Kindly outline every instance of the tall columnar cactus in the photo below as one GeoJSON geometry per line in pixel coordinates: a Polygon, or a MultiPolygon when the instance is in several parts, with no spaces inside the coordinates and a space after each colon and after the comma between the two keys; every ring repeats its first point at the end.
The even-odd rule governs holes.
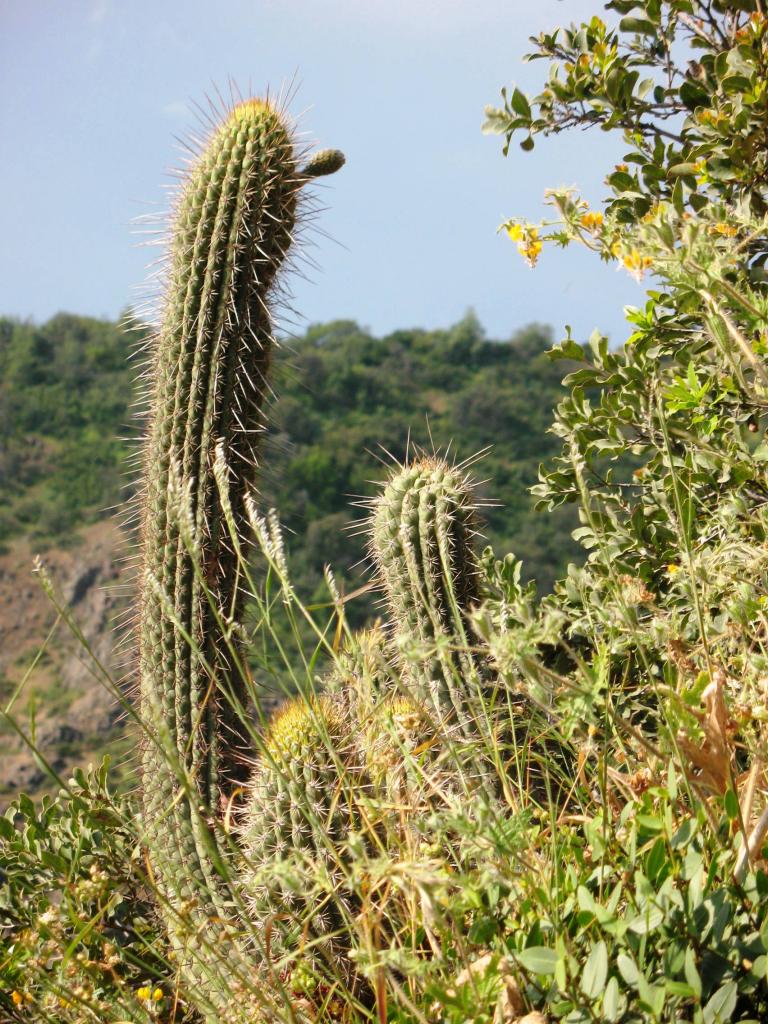
{"type": "MultiPolygon", "coordinates": [[[[164,310],[153,353],[151,422],[146,445],[139,632],[142,712],[148,735],[143,752],[143,820],[152,838],[151,866],[169,928],[179,947],[188,950],[190,933],[213,948],[219,942],[216,923],[231,919],[235,901],[226,874],[220,831],[210,819],[244,775],[246,683],[232,634],[243,601],[238,565],[213,473],[215,449],[222,446],[230,469],[231,522],[239,533],[244,519],[244,500],[255,470],[264,412],[272,339],[270,300],[276,276],[293,240],[299,191],[310,177],[335,171],[344,161],[340,153],[326,150],[300,170],[291,130],[283,113],[268,101],[253,99],[236,105],[216,129],[186,178],[175,209],[164,310]]],[[[206,980],[193,961],[186,968],[192,980],[206,980]]]]}
{"type": "Polygon", "coordinates": [[[472,651],[465,617],[476,596],[477,563],[472,546],[474,515],[470,487],[460,470],[435,457],[420,457],[394,474],[373,507],[371,545],[390,608],[390,645],[405,655],[386,666],[388,648],[376,632],[359,644],[358,660],[339,665],[327,693],[312,700],[299,698],[266,727],[250,782],[245,783],[250,747],[247,679],[236,637],[244,590],[241,578],[249,503],[265,409],[271,345],[270,293],[293,236],[299,191],[308,178],[336,170],[344,160],[337,151],[324,151],[300,171],[291,134],[282,113],[266,101],[250,100],[231,109],[191,170],[176,207],[165,308],[154,355],[152,419],[146,447],[140,645],[142,716],[148,732],[143,751],[143,819],[160,906],[186,980],[211,1019],[258,1020],[236,992],[275,979],[273,956],[310,945],[312,958],[344,973],[361,996],[368,991],[351,966],[347,937],[360,903],[348,875],[352,835],[380,848],[387,829],[376,807],[392,807],[393,786],[402,778],[393,762],[411,746],[429,748],[445,725],[471,725],[468,699],[484,677],[482,662],[472,651]],[[245,791],[245,802],[232,829],[232,808],[245,791]],[[287,858],[302,874],[280,865],[287,858]]]}

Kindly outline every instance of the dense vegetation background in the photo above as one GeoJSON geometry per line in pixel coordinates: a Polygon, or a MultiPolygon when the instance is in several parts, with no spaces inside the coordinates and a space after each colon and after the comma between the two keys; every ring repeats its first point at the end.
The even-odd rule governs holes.
{"type": "MultiPolygon", "coordinates": [[[[569,535],[575,521],[567,512],[555,521],[535,516],[528,490],[535,483],[539,462],[555,452],[555,440],[545,434],[560,393],[563,366],[551,363],[544,354],[552,339],[548,328],[531,324],[504,341],[489,341],[472,313],[448,330],[402,330],[378,339],[350,320],[312,326],[305,335],[282,346],[275,375],[276,402],[271,414],[266,477],[260,482],[264,506],[279,508],[287,531],[297,586],[312,595],[328,562],[351,578],[365,547],[343,528],[356,517],[351,500],[372,493],[387,461],[404,456],[408,442],[451,449],[463,460],[492,445],[476,469],[477,476],[494,481],[486,495],[499,503],[484,510],[488,539],[503,549],[524,552],[527,572],[546,590],[576,548],[569,535]]],[[[125,502],[131,490],[130,447],[121,437],[138,435],[140,427],[132,413],[134,366],[127,357],[138,342],[114,324],[62,313],[41,326],[8,319],[0,319],[0,486],[6,499],[0,510],[0,544],[29,533],[39,545],[70,543],[78,526],[125,502]]]]}
{"type": "MultiPolygon", "coordinates": [[[[306,603],[328,601],[322,567],[330,563],[347,596],[346,615],[354,627],[378,615],[377,594],[367,589],[366,540],[353,529],[364,513],[353,505],[354,496],[371,496],[393,457],[403,459],[409,442],[450,449],[456,459],[466,459],[491,446],[475,467],[481,499],[496,502],[482,509],[485,536],[500,550],[512,550],[524,557],[526,573],[546,591],[578,550],[570,535],[576,524],[575,508],[568,504],[550,516],[535,514],[528,489],[536,482],[539,463],[555,453],[557,441],[547,432],[565,369],[544,354],[552,341],[549,329],[531,324],[504,341],[488,340],[472,313],[448,330],[402,330],[378,339],[350,320],[316,326],[281,346],[273,376],[275,393],[259,483],[262,507],[280,509],[295,587],[306,603]]],[[[115,324],[62,313],[42,325],[0,318],[0,698],[30,722],[49,762],[61,773],[122,747],[122,716],[115,698],[99,684],[63,626],[42,650],[55,611],[32,572],[32,556],[41,551],[90,646],[117,682],[130,689],[136,662],[122,654],[116,623],[131,606],[133,591],[121,559],[130,550],[112,524],[129,506],[138,469],[131,460],[142,426],[133,401],[141,357],[128,358],[147,338],[141,330],[128,332],[115,324]],[[24,679],[18,700],[12,695],[24,679]]],[[[47,776],[3,719],[0,736],[9,751],[0,771],[0,800],[49,784],[47,776]]],[[[257,673],[267,687],[291,685],[272,658],[257,673]]]]}

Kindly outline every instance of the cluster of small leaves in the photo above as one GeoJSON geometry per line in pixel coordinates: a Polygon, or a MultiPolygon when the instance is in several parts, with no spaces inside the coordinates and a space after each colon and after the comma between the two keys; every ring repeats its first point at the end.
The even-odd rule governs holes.
{"type": "Polygon", "coordinates": [[[612,0],[605,8],[622,16],[613,28],[597,15],[588,22],[543,33],[531,40],[537,47],[527,60],[546,59],[552,61],[546,85],[539,95],[530,98],[516,88],[503,91],[503,108],[487,107],[484,130],[506,136],[505,153],[514,135],[523,133],[522,149],[532,149],[535,135],[548,135],[575,127],[622,131],[632,148],[625,158],[626,166],[618,167],[608,178],[614,194],[610,204],[627,223],[646,213],[654,203],[684,192],[692,208],[698,210],[715,196],[730,197],[734,182],[750,197],[757,213],[763,213],[768,154],[765,147],[767,30],[768,24],[759,0],[612,0]]]}
{"type": "MultiPolygon", "coordinates": [[[[633,333],[619,351],[597,332],[584,347],[568,336],[551,354],[581,364],[565,381],[571,393],[558,407],[553,430],[562,440],[562,454],[542,470],[536,491],[540,506],[552,509],[565,502],[578,504],[581,524],[575,535],[589,553],[584,568],[570,570],[554,603],[567,618],[566,636],[576,648],[601,649],[613,660],[612,691],[628,685],[640,694],[641,712],[657,700],[659,682],[678,690],[690,674],[719,665],[742,693],[746,669],[758,684],[765,665],[762,629],[747,633],[767,597],[764,572],[768,375],[764,363],[768,333],[768,299],[761,269],[768,245],[768,223],[764,215],[765,103],[768,22],[757,3],[729,4],[650,0],[633,5],[617,1],[606,5],[623,16],[612,29],[600,19],[538,37],[538,56],[553,60],[548,85],[538,97],[524,102],[516,90],[502,111],[490,111],[487,127],[511,138],[518,132],[549,134],[574,126],[621,130],[629,147],[624,164],[606,179],[611,191],[602,210],[594,211],[571,190],[550,193],[559,216],[553,231],[538,240],[561,245],[580,243],[605,260],[616,260],[638,278],[651,271],[655,278],[644,308],[627,310],[633,333]],[[697,60],[685,63],[685,45],[695,48],[697,60]]],[[[506,223],[514,238],[520,226],[506,223]]]]}
{"type": "Polygon", "coordinates": [[[571,1024],[599,1019],[624,1022],[689,1020],[709,1024],[730,1019],[762,1021],[768,1011],[766,972],[768,944],[768,877],[761,870],[739,885],[732,880],[733,852],[729,835],[735,823],[722,816],[719,833],[713,836],[702,812],[690,815],[679,801],[674,770],[660,779],[623,773],[622,794],[602,815],[586,820],[582,830],[559,830],[552,842],[559,847],[539,879],[533,872],[520,873],[505,898],[511,912],[505,924],[507,953],[522,969],[521,987],[527,1000],[571,1024]]]}
{"type": "Polygon", "coordinates": [[[44,797],[38,806],[25,796],[19,797],[0,818],[0,1013],[4,1020],[75,1022],[128,1021],[142,1023],[189,1020],[175,991],[175,973],[167,943],[161,935],[136,839],[130,827],[130,807],[125,799],[116,799],[108,790],[106,761],[97,771],[77,772],[57,798],[44,797]]]}
{"type": "MultiPolygon", "coordinates": [[[[418,894],[412,922],[416,948],[379,949],[376,962],[409,977],[409,992],[427,1020],[447,1024],[510,1024],[535,1006],[545,1019],[577,1024],[598,1020],[628,1024],[688,1020],[700,1024],[736,1020],[756,1023],[768,1015],[768,876],[760,869],[737,882],[732,875],[740,840],[733,802],[722,803],[714,830],[702,808],[690,812],[682,781],[672,765],[657,775],[648,769],[634,773],[626,763],[608,788],[609,805],[566,828],[534,808],[500,815],[471,811],[435,817],[431,859],[411,864],[409,881],[418,894]],[[445,855],[444,829],[450,829],[452,855],[445,855]],[[429,955],[438,945],[441,956],[429,955]]],[[[388,1020],[402,1024],[414,1020],[412,1007],[400,1008],[395,997],[388,1020]]]]}

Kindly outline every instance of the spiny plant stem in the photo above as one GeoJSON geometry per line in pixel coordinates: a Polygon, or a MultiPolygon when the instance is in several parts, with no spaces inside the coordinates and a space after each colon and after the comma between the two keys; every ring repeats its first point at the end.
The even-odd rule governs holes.
{"type": "MultiPolygon", "coordinates": [[[[165,308],[154,351],[152,413],[145,454],[145,495],[139,632],[142,714],[148,736],[143,752],[143,812],[145,829],[152,834],[151,858],[164,916],[178,947],[188,949],[190,936],[204,930],[215,946],[217,924],[232,917],[234,897],[226,872],[226,853],[214,823],[220,808],[243,778],[248,737],[247,689],[230,628],[240,615],[243,597],[238,559],[229,538],[228,524],[241,533],[246,518],[245,500],[256,466],[258,434],[263,430],[272,339],[270,296],[275,278],[292,242],[299,190],[309,177],[332,172],[344,161],[339,153],[323,154],[317,165],[299,171],[292,134],[283,113],[268,102],[256,99],[237,104],[218,127],[187,177],[178,201],[170,250],[165,308]],[[230,474],[226,517],[213,471],[217,445],[225,452],[230,474]]],[[[190,967],[189,974],[198,984],[206,974],[190,967]]]]}
{"type": "Polygon", "coordinates": [[[414,667],[407,666],[423,696],[428,698],[434,710],[463,724],[467,719],[468,697],[479,681],[479,666],[469,640],[466,615],[477,596],[477,559],[472,545],[476,522],[471,485],[459,469],[436,457],[420,457],[393,475],[374,504],[371,528],[371,550],[386,596],[394,634],[405,655],[412,648],[414,667]]]}

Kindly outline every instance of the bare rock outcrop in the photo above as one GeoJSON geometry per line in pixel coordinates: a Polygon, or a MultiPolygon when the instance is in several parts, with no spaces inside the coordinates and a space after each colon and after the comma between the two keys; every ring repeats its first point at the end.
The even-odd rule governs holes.
{"type": "MultiPolygon", "coordinates": [[[[128,690],[126,646],[127,628],[125,614],[131,602],[131,589],[124,561],[127,540],[115,523],[105,520],[81,529],[81,542],[68,550],[54,549],[42,554],[42,560],[62,603],[82,637],[76,637],[59,617],[35,574],[35,549],[27,540],[20,541],[0,558],[0,698],[4,703],[18,690],[13,709],[14,717],[31,738],[33,730],[31,715],[34,706],[34,740],[38,751],[57,773],[65,775],[76,764],[95,758],[111,735],[119,729],[124,710],[120,695],[128,690]]],[[[33,791],[48,782],[45,770],[28,746],[6,727],[0,726],[0,742],[3,752],[0,762],[0,796],[7,797],[20,790],[33,791]]]]}

